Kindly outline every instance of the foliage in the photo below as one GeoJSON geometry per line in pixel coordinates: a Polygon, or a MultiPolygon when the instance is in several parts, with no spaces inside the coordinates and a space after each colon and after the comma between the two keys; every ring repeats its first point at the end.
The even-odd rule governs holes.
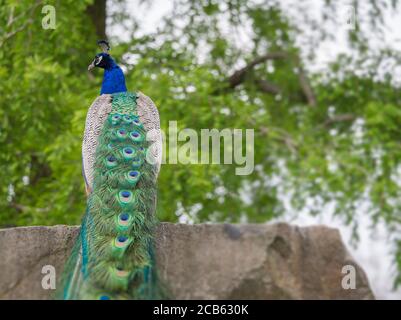
{"type": "Polygon", "coordinates": [[[55,0],[53,4],[57,6],[57,29],[42,30],[42,13],[43,1],[9,1],[1,4],[0,17],[2,47],[0,47],[0,72],[2,79],[0,86],[0,140],[1,222],[2,226],[30,224],[78,223],[85,202],[84,191],[80,177],[80,156],[79,149],[85,117],[85,110],[96,93],[97,81],[88,81],[88,76],[84,71],[88,62],[80,58],[94,52],[92,43],[97,40],[93,36],[84,13],[87,3],[70,0],[58,6],[55,0]]]}
{"type": "MultiPolygon", "coordinates": [[[[139,34],[135,15],[124,18],[124,1],[115,2],[113,23],[126,23],[120,19],[133,19],[132,35],[127,42],[114,36],[112,54],[126,70],[128,87],[132,90],[140,90],[153,99],[159,108],[163,130],[167,131],[169,121],[177,120],[179,128],[192,128],[198,131],[203,128],[255,128],[255,170],[250,176],[235,176],[233,165],[163,165],[159,181],[159,219],[174,222],[181,216],[188,216],[192,221],[263,222],[281,215],[288,209],[283,198],[289,198],[292,210],[318,214],[329,204],[334,204],[335,212],[348,223],[357,226],[355,215],[362,203],[368,204],[368,212],[373,222],[385,220],[401,253],[399,226],[401,201],[399,180],[401,159],[400,136],[401,113],[398,89],[391,69],[383,67],[386,62],[397,64],[401,58],[392,48],[378,47],[372,39],[383,37],[384,12],[398,10],[398,1],[354,1],[353,6],[366,13],[357,28],[348,32],[350,52],[339,55],[329,68],[312,74],[308,70],[315,60],[313,47],[305,51],[296,40],[306,27],[316,28],[318,42],[334,36],[336,30],[322,27],[309,16],[300,22],[287,15],[279,1],[211,0],[176,0],[173,12],[164,18],[164,27],[154,34],[139,34]],[[240,28],[247,29],[246,43],[236,36],[240,28]],[[275,57],[265,57],[270,53],[276,53],[275,57]],[[266,58],[255,64],[258,57],[266,58]]],[[[1,30],[0,35],[17,28],[30,13],[35,21],[0,46],[0,74],[5,81],[0,81],[0,106],[1,126],[0,137],[1,225],[77,223],[84,211],[85,201],[80,168],[80,146],[86,110],[98,92],[101,75],[90,76],[85,71],[94,53],[94,35],[83,11],[88,3],[71,1],[56,2],[58,25],[56,30],[41,30],[39,5],[32,13],[26,10],[30,1],[8,1],[0,10],[0,26],[6,26],[11,8],[15,6],[15,15],[23,14],[25,18],[1,30]],[[29,184],[23,184],[23,176],[29,176],[29,184]]],[[[329,23],[338,10],[334,1],[325,1],[321,10],[321,18],[329,23]]]]}

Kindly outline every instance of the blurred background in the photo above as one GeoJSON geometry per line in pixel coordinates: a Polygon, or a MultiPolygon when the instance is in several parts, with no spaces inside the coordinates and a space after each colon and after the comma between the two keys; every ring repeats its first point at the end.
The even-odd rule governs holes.
{"type": "Polygon", "coordinates": [[[300,225],[325,224],[339,228],[343,238],[355,258],[367,272],[377,298],[400,299],[401,269],[401,101],[399,90],[401,83],[401,40],[399,36],[401,17],[399,1],[375,0],[358,1],[234,0],[120,0],[52,1],[0,0],[0,227],[35,225],[78,224],[85,208],[85,195],[81,169],[81,143],[87,109],[99,93],[103,71],[87,72],[87,67],[98,50],[96,40],[106,38],[111,42],[111,54],[125,71],[129,91],[140,90],[153,99],[160,112],[162,129],[166,130],[169,121],[178,121],[179,128],[255,129],[255,171],[249,176],[236,176],[234,165],[201,165],[163,164],[159,180],[158,218],[162,221],[189,223],[208,222],[261,222],[284,221],[300,225]],[[45,5],[53,5],[56,22],[54,28],[42,23],[49,11],[42,11],[45,5]]]}

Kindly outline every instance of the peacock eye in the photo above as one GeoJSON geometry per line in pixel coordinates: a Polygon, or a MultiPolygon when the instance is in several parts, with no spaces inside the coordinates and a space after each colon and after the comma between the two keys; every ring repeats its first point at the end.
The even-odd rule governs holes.
{"type": "Polygon", "coordinates": [[[102,57],[103,56],[99,56],[95,58],[95,65],[99,65],[100,61],[101,63],[102,57]]]}

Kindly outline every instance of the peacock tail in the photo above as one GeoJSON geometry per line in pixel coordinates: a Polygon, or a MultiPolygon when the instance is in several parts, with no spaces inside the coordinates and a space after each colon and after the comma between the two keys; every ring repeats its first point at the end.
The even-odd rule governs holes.
{"type": "Polygon", "coordinates": [[[100,96],[99,104],[106,109],[102,112],[99,106],[92,107],[90,112],[98,112],[93,115],[88,114],[85,139],[94,139],[95,151],[83,153],[85,180],[91,191],[88,197],[86,212],[82,221],[80,232],[64,270],[57,297],[64,299],[152,299],[165,297],[154,267],[155,263],[153,256],[153,236],[156,223],[155,211],[156,207],[158,164],[152,151],[152,143],[147,137],[146,115],[141,116],[138,107],[139,94],[126,92],[100,96]],[[89,123],[90,116],[96,118],[95,124],[89,123]]]}

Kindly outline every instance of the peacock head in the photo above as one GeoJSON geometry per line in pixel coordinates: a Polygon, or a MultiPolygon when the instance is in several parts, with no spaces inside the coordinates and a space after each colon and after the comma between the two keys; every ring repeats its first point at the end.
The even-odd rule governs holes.
{"type": "Polygon", "coordinates": [[[96,43],[101,47],[102,51],[102,52],[97,54],[92,62],[88,67],[89,71],[96,67],[107,69],[112,65],[113,61],[109,54],[110,47],[108,42],[105,40],[100,40],[96,43]]]}

